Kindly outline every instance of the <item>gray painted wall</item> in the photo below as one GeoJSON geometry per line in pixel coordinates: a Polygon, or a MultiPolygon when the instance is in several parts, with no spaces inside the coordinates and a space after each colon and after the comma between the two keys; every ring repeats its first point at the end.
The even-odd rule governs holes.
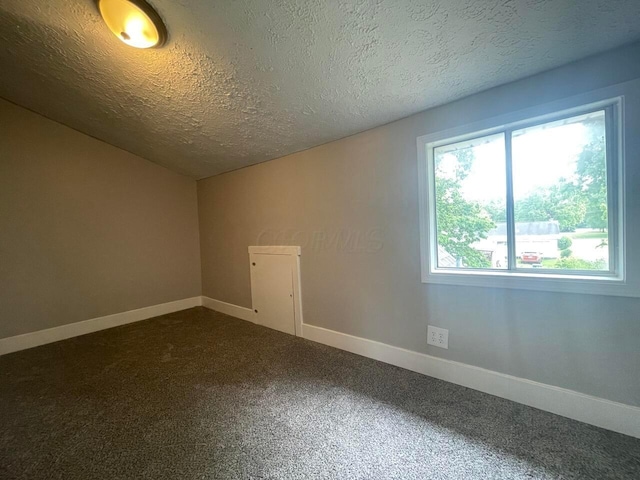
{"type": "Polygon", "coordinates": [[[628,263],[640,270],[640,196],[637,189],[640,173],[640,79],[640,44],[612,52],[513,83],[344,139],[269,162],[198,181],[198,194],[204,296],[247,307],[251,306],[248,246],[258,244],[301,244],[304,322],[477,366],[633,405],[640,405],[640,299],[484,288],[425,285],[420,280],[418,196],[416,137],[615,84],[626,94],[627,228],[629,244],[628,263]],[[426,323],[449,328],[449,351],[426,346],[426,323]],[[336,234],[352,240],[351,248],[341,248],[335,243],[336,234]]]}
{"type": "Polygon", "coordinates": [[[16,105],[0,99],[0,338],[199,295],[201,290],[196,189],[195,181],[47,119],[16,105]]]}

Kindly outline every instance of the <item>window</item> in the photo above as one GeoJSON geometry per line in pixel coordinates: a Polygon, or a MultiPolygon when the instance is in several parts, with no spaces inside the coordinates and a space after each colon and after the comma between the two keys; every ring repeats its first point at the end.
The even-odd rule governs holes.
{"type": "Polygon", "coordinates": [[[596,291],[598,285],[624,282],[622,247],[620,124],[621,99],[614,99],[529,119],[519,120],[488,129],[470,127],[456,131],[418,139],[421,170],[423,280],[428,282],[574,291],[596,291]]]}

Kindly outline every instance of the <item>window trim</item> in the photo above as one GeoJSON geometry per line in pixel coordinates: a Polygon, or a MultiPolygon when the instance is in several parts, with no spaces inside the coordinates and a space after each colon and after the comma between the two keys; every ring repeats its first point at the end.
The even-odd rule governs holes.
{"type": "MultiPolygon", "coordinates": [[[[590,94],[500,116],[423,136],[417,137],[419,189],[421,268],[421,278],[423,283],[506,288],[624,296],[640,296],[627,282],[625,264],[625,226],[623,125],[624,96],[599,99],[590,94]],[[435,238],[435,198],[433,148],[440,146],[489,135],[505,132],[605,109],[607,134],[607,181],[609,214],[610,272],[557,271],[549,269],[542,269],[529,273],[519,269],[506,270],[486,269],[437,269],[437,242],[435,238]]],[[[515,266],[515,232],[509,232],[509,262],[515,266]]],[[[513,203],[507,201],[508,229],[515,229],[513,203]]],[[[507,160],[507,194],[512,198],[511,164],[507,160]]],[[[505,135],[505,148],[511,148],[509,135],[505,135]]]]}

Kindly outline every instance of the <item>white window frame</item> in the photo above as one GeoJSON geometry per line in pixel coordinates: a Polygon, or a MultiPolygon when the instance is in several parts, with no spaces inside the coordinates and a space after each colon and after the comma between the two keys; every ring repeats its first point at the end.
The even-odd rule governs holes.
{"type": "MultiPolygon", "coordinates": [[[[453,285],[490,287],[623,296],[640,296],[627,282],[625,264],[625,229],[623,122],[624,96],[600,99],[585,95],[578,97],[502,116],[423,136],[417,138],[419,193],[421,264],[422,282],[453,285]],[[556,271],[549,269],[526,272],[521,269],[517,270],[477,269],[446,269],[437,267],[437,250],[435,205],[434,148],[440,146],[554,121],[560,119],[604,109],[607,115],[606,128],[613,129],[607,135],[607,180],[609,217],[610,261],[610,272],[588,271],[556,271]]],[[[513,212],[511,166],[507,160],[507,195],[512,201],[507,201],[508,229],[508,240],[509,264],[515,267],[515,237],[513,212]]],[[[510,142],[505,134],[506,149],[510,149],[510,142]]]]}

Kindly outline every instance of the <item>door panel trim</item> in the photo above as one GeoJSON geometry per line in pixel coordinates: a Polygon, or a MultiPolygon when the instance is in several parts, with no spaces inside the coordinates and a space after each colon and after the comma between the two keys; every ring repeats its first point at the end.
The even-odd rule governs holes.
{"type": "MultiPolygon", "coordinates": [[[[249,246],[248,248],[250,263],[249,267],[252,274],[253,270],[251,269],[252,255],[281,255],[290,257],[292,275],[292,279],[294,303],[294,318],[295,336],[302,337],[302,327],[303,321],[301,285],[301,270],[300,266],[301,246],[249,246]]],[[[252,290],[252,310],[255,311],[256,307],[253,303],[254,299],[252,290]]],[[[253,277],[251,282],[253,286],[253,277]]]]}
{"type": "Polygon", "coordinates": [[[268,254],[291,255],[301,255],[301,246],[249,246],[248,248],[249,254],[255,253],[258,254],[268,254]]]}

